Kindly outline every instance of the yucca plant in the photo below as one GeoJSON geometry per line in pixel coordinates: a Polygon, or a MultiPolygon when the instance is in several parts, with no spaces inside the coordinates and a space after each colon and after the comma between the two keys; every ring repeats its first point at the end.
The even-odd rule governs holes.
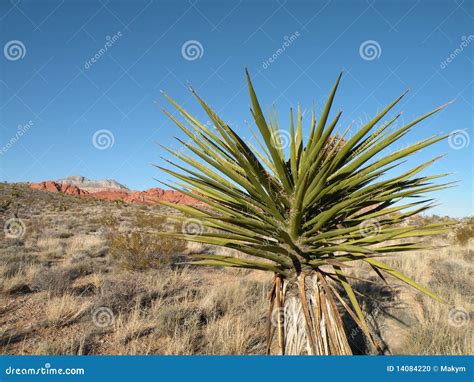
{"type": "Polygon", "coordinates": [[[194,206],[163,203],[184,213],[179,219],[185,222],[190,217],[205,229],[191,232],[163,233],[185,240],[238,250],[232,251],[196,254],[190,264],[242,268],[271,272],[274,276],[269,301],[267,334],[268,340],[267,352],[276,348],[280,354],[352,354],[342,317],[347,313],[366,336],[374,342],[347,272],[348,263],[361,262],[367,264],[384,283],[388,282],[386,275],[391,276],[440,301],[439,297],[384,263],[383,258],[391,254],[431,248],[420,243],[420,237],[444,232],[447,223],[412,226],[407,219],[431,207],[433,199],[424,199],[421,195],[450,186],[431,182],[445,175],[416,176],[439,157],[391,177],[386,174],[399,165],[403,159],[445,138],[437,135],[384,155],[378,155],[408,133],[414,126],[443,108],[438,108],[402,127],[394,128],[398,115],[376,127],[403,96],[399,97],[351,136],[346,138],[349,128],[338,133],[339,112],[330,120],[330,112],[342,73],[338,78],[318,119],[313,109],[307,140],[303,139],[303,116],[299,106],[295,114],[290,108],[289,132],[280,129],[275,110],[265,118],[247,71],[247,81],[252,105],[251,113],[259,134],[252,130],[257,144],[252,146],[219,117],[195,92],[190,89],[213,123],[214,129],[200,122],[169,97],[165,96],[183,117],[184,121],[165,111],[167,115],[188,137],[188,141],[178,140],[186,150],[167,150],[181,162],[168,161],[175,169],[159,167],[178,180],[168,186],[194,198],[201,203],[194,206]],[[289,149],[285,150],[284,137],[288,137],[289,149]],[[401,201],[407,198],[418,198],[410,203],[401,201]]]}

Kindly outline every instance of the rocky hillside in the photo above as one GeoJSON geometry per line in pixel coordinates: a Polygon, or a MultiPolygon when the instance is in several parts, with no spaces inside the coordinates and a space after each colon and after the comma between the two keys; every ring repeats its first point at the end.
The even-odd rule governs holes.
{"type": "Polygon", "coordinates": [[[75,186],[85,191],[94,192],[110,190],[118,190],[129,191],[129,189],[125,186],[112,179],[91,180],[83,176],[72,176],[65,178],[56,180],[55,182],[61,184],[66,184],[75,186]]]}
{"type": "Polygon", "coordinates": [[[76,186],[68,184],[63,184],[52,181],[46,181],[44,182],[31,184],[30,187],[34,189],[44,190],[56,193],[63,193],[68,195],[79,196],[84,196],[89,194],[89,192],[81,189],[76,186]]]}

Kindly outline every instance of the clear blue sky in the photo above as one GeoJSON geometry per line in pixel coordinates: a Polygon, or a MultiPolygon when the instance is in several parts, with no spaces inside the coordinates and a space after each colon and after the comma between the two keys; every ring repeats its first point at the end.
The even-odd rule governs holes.
{"type": "Polygon", "coordinates": [[[248,66],[262,104],[276,106],[284,123],[289,106],[299,103],[308,109],[314,101],[319,107],[340,70],[345,69],[345,73],[335,105],[344,110],[342,125],[362,123],[407,88],[411,91],[398,108],[406,122],[454,98],[455,103],[420,126],[399,144],[404,145],[435,133],[466,130],[451,143],[439,143],[412,160],[416,163],[444,152],[448,154],[431,172],[455,172],[451,179],[461,181],[460,187],[436,193],[441,206],[433,212],[458,216],[473,214],[473,146],[472,138],[473,104],[473,1],[466,1],[263,1],[50,1],[2,0],[0,4],[1,41],[0,72],[0,135],[3,146],[19,133],[18,126],[33,122],[17,140],[0,155],[0,179],[8,182],[45,180],[80,174],[90,178],[113,178],[136,190],[159,186],[153,178],[167,178],[150,164],[160,164],[165,153],[156,143],[177,147],[172,137],[180,134],[158,108],[166,104],[160,94],[161,88],[199,116],[204,116],[191,98],[186,86],[188,82],[232,125],[243,134],[247,134],[246,121],[250,120],[243,68],[248,66]],[[100,151],[93,144],[94,133],[104,129],[113,133],[113,145],[100,151]],[[183,44],[196,40],[198,57],[192,47],[183,54],[183,44]],[[287,39],[291,40],[283,52],[277,53],[287,39]],[[99,53],[108,40],[110,45],[105,52],[99,53]],[[96,63],[89,61],[97,54],[96,63]]]}

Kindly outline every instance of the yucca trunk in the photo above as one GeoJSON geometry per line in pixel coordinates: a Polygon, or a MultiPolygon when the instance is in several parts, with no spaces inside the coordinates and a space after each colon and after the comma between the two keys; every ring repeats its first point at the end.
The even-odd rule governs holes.
{"type": "Polygon", "coordinates": [[[351,355],[352,351],[349,345],[338,305],[331,290],[333,288],[320,272],[312,272],[308,274],[301,274],[296,280],[286,280],[276,275],[270,295],[270,306],[268,319],[267,346],[267,353],[275,352],[279,354],[296,355],[306,354],[311,355],[351,355]]]}

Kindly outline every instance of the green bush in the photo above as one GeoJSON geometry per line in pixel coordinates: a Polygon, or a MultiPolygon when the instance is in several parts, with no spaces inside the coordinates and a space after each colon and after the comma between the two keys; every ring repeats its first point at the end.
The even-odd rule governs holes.
{"type": "Polygon", "coordinates": [[[130,233],[112,233],[110,239],[110,254],[118,263],[121,268],[127,270],[139,271],[166,266],[170,266],[175,260],[185,249],[185,243],[181,240],[177,240],[173,238],[157,236],[150,233],[136,232],[130,233]]]}
{"type": "Polygon", "coordinates": [[[470,218],[462,222],[454,228],[454,241],[455,243],[463,246],[467,245],[470,239],[474,237],[474,218],[470,218]]]}

